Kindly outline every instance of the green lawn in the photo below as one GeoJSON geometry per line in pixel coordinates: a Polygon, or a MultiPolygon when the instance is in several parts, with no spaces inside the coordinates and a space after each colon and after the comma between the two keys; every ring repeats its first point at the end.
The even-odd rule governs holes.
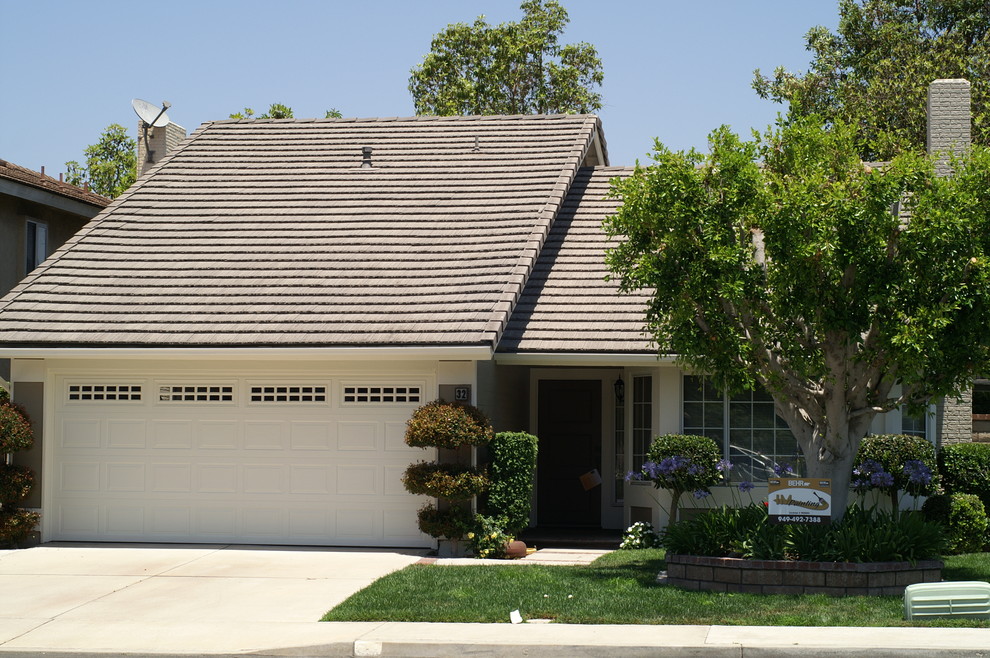
{"type": "MultiPolygon", "coordinates": [[[[453,566],[415,565],[382,578],[328,612],[322,620],[329,621],[508,622],[510,611],[519,609],[524,619],[551,619],[566,623],[595,624],[693,624],[803,626],[965,626],[990,628],[990,622],[969,620],[939,620],[905,623],[901,597],[857,597],[835,598],[819,595],[792,596],[689,592],[656,583],[656,574],[665,567],[662,550],[614,551],[587,567],[503,565],[453,566]]],[[[987,553],[947,557],[944,577],[949,580],[990,580],[990,557],[987,553]]]]}

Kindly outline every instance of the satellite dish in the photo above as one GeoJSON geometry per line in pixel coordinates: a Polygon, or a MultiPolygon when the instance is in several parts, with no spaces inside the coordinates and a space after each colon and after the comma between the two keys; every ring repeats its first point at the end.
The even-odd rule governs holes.
{"type": "Polygon", "coordinates": [[[168,125],[170,121],[165,111],[172,105],[167,101],[163,101],[162,108],[140,99],[133,99],[131,103],[135,112],[144,123],[146,127],[163,127],[168,125]]]}

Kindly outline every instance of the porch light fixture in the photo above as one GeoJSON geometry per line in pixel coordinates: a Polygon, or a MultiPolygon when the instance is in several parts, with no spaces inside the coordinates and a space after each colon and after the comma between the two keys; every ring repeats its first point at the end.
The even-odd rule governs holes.
{"type": "Polygon", "coordinates": [[[614,386],[614,390],[616,401],[620,405],[624,403],[624,383],[621,377],[615,381],[614,386]]]}

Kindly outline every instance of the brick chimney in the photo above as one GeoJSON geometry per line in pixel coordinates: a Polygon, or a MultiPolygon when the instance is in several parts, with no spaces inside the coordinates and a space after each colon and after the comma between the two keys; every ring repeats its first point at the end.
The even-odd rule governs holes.
{"type": "Polygon", "coordinates": [[[138,166],[138,176],[142,175],[176,147],[186,136],[186,131],[183,127],[171,122],[163,127],[149,127],[145,132],[144,121],[139,121],[138,130],[138,150],[137,154],[138,166]]]}
{"type": "Polygon", "coordinates": [[[927,131],[927,149],[930,154],[942,154],[936,166],[938,175],[949,175],[951,171],[948,162],[950,153],[960,155],[969,147],[971,140],[971,131],[970,82],[964,79],[939,79],[931,83],[928,94],[927,109],[928,122],[927,131]]]}
{"type": "MultiPolygon", "coordinates": [[[[927,130],[927,149],[930,154],[940,153],[936,166],[937,175],[948,176],[952,173],[949,163],[949,154],[961,155],[969,146],[971,141],[971,105],[970,83],[964,79],[938,79],[929,86],[927,106],[928,123],[927,130]]],[[[968,390],[958,400],[945,397],[938,412],[938,444],[942,445],[972,441],[973,430],[972,411],[972,390],[968,390]]]]}

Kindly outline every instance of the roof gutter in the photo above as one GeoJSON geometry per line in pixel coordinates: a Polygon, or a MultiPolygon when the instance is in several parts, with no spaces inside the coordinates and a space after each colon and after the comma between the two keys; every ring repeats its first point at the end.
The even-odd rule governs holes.
{"type": "Polygon", "coordinates": [[[48,347],[0,348],[0,358],[25,359],[165,359],[188,360],[258,360],[267,361],[338,360],[342,361],[375,360],[419,361],[426,360],[456,360],[461,361],[492,360],[492,349],[485,346],[412,346],[408,347],[160,347],[48,347]]]}

